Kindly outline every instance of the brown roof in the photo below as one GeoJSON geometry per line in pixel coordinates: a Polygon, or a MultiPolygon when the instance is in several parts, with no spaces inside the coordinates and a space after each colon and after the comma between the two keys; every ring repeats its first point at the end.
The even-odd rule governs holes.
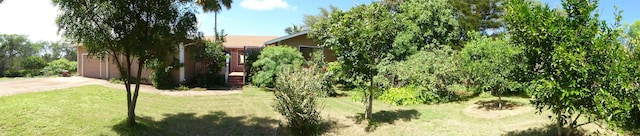
{"type": "MultiPolygon", "coordinates": [[[[277,36],[247,36],[233,35],[230,35],[226,36],[226,41],[224,44],[225,48],[244,48],[244,46],[264,46],[265,42],[279,37],[277,36]]],[[[213,40],[215,36],[205,36],[205,39],[209,40],[213,40]]]]}

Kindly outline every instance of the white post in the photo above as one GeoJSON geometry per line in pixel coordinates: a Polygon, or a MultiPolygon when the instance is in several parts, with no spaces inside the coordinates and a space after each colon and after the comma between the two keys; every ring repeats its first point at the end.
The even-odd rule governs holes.
{"type": "MultiPolygon", "coordinates": [[[[179,59],[180,63],[184,64],[184,58],[185,60],[184,55],[185,57],[184,49],[184,45],[181,43],[179,46],[179,59]]],[[[182,82],[186,81],[185,76],[185,70],[183,65],[181,68],[180,66],[179,73],[179,81],[182,82]]]]}

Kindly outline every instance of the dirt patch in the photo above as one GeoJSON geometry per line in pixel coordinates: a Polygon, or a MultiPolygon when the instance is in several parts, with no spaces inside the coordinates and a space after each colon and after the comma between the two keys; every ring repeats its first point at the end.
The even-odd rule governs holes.
{"type": "Polygon", "coordinates": [[[534,108],[521,103],[518,103],[510,101],[502,100],[502,109],[499,108],[499,104],[497,100],[493,100],[487,101],[481,100],[471,105],[464,109],[464,113],[470,116],[478,118],[494,119],[498,119],[521,114],[529,112],[534,110],[534,108]]]}

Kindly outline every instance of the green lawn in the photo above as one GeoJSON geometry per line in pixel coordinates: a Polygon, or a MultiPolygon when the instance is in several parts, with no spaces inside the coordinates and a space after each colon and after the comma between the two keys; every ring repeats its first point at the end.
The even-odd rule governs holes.
{"type": "MultiPolygon", "coordinates": [[[[281,119],[280,115],[272,110],[273,97],[272,93],[254,88],[245,88],[243,94],[216,96],[168,96],[155,94],[141,93],[136,111],[140,125],[134,128],[127,127],[124,122],[126,115],[126,100],[124,91],[95,85],[91,85],[55,91],[22,94],[0,98],[0,135],[263,135],[286,134],[278,125],[281,119]]],[[[470,107],[481,101],[488,101],[494,98],[478,98],[467,101],[435,105],[394,106],[374,101],[374,120],[369,123],[361,120],[361,113],[364,109],[364,104],[354,102],[348,97],[324,98],[322,113],[324,120],[324,135],[482,135],[547,135],[550,122],[546,115],[539,115],[526,105],[528,99],[520,98],[504,98],[515,104],[525,106],[516,106],[521,110],[505,111],[469,112],[470,111],[484,111],[470,107]]]]}

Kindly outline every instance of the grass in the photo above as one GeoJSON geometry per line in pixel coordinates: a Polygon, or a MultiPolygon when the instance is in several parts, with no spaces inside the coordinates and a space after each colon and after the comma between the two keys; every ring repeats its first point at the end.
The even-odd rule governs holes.
{"type": "MultiPolygon", "coordinates": [[[[278,127],[282,117],[271,108],[273,101],[273,93],[255,88],[246,88],[242,94],[215,96],[168,96],[156,94],[141,93],[136,112],[139,125],[133,128],[125,126],[126,110],[126,100],[124,91],[95,85],[91,85],[54,91],[22,94],[4,97],[0,97],[0,135],[276,135],[286,135],[283,129],[278,127]]],[[[323,98],[322,115],[324,119],[324,135],[464,135],[544,135],[554,133],[553,126],[547,117],[548,113],[537,114],[532,110],[515,115],[498,118],[483,118],[469,115],[467,110],[481,101],[489,101],[495,98],[478,98],[467,101],[433,105],[422,105],[396,106],[374,101],[374,112],[372,121],[368,122],[362,119],[364,104],[352,101],[349,97],[323,98]]],[[[514,97],[502,98],[511,103],[527,103],[527,99],[514,97]]]]}

